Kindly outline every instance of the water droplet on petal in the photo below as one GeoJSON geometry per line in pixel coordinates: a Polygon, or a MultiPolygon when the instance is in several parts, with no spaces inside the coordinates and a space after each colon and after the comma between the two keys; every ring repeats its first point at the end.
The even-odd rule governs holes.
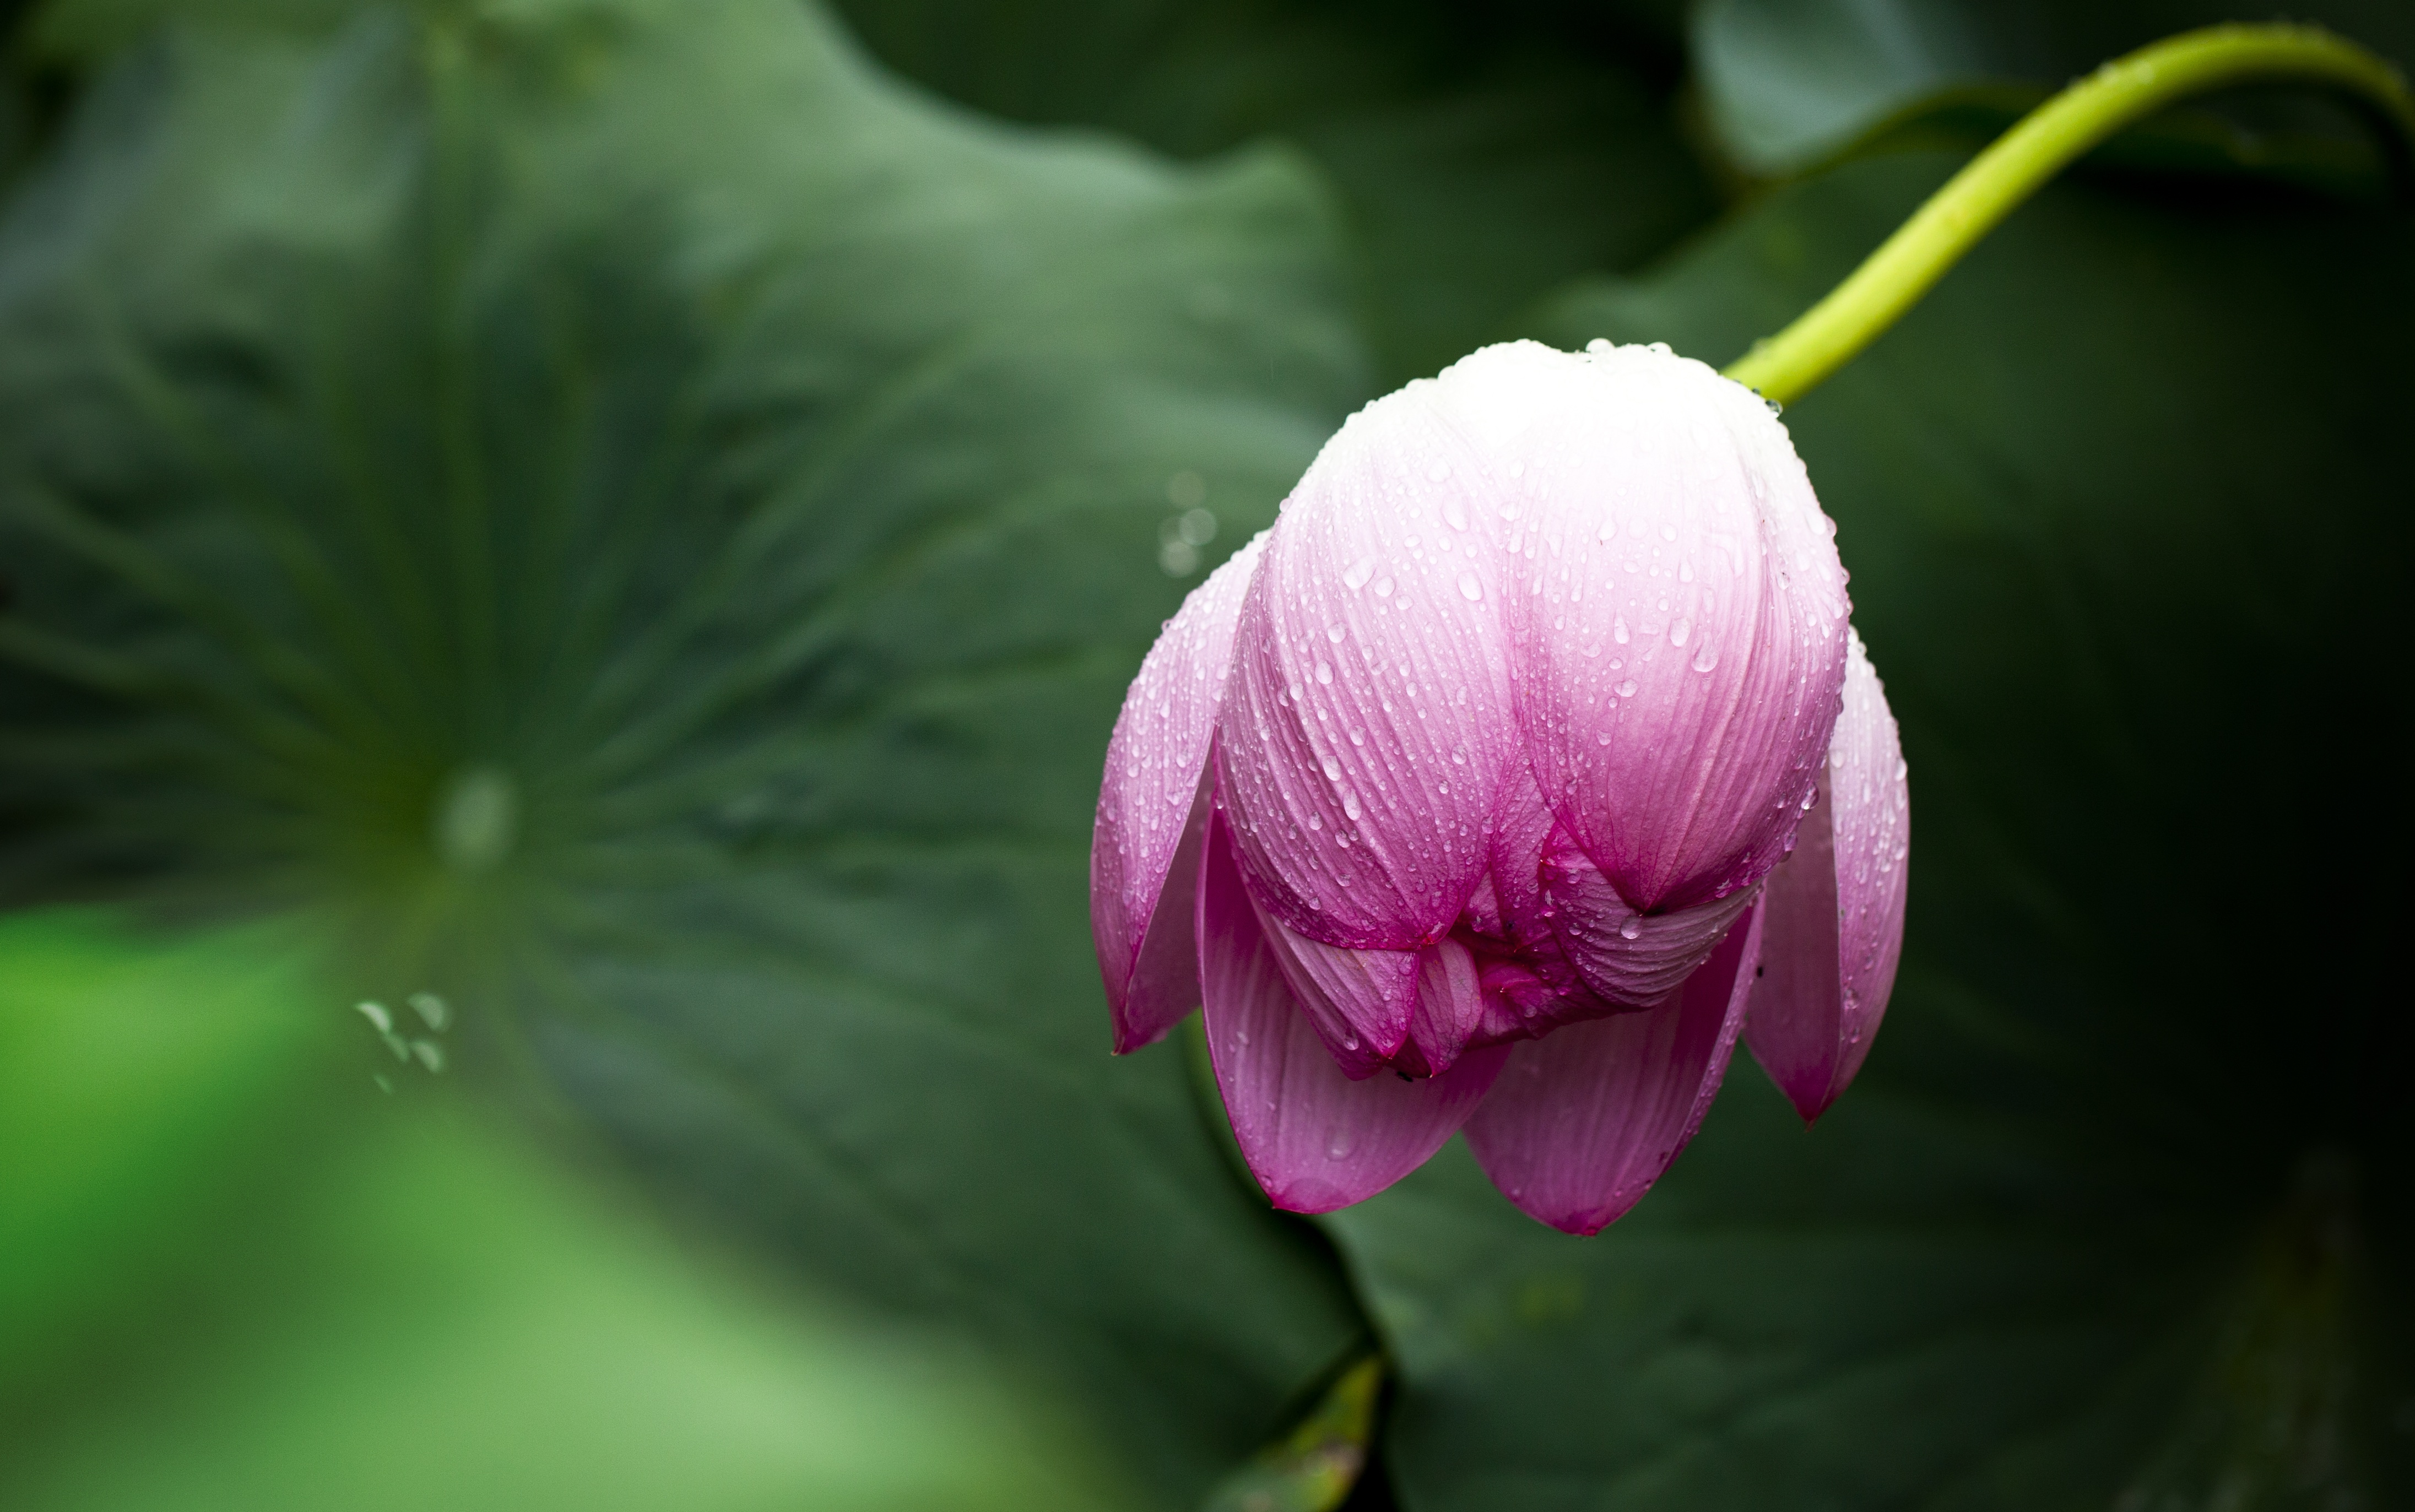
{"type": "Polygon", "coordinates": [[[1460,591],[1463,597],[1472,602],[1477,602],[1482,599],[1482,588],[1473,574],[1463,573],[1459,576],[1458,585],[1460,591]]]}
{"type": "Polygon", "coordinates": [[[1370,555],[1357,561],[1344,572],[1342,580],[1346,587],[1355,591],[1364,587],[1373,574],[1376,564],[1375,559],[1370,555]]]}

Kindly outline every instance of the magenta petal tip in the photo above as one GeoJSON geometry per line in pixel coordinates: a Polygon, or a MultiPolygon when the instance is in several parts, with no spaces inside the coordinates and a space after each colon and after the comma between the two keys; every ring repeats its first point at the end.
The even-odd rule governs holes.
{"type": "Polygon", "coordinates": [[[1492,1093],[1467,1124],[1467,1141],[1489,1177],[1521,1210],[1566,1233],[1592,1235],[1631,1209],[1695,1133],[1723,1078],[1741,1024],[1761,944],[1762,914],[1757,907],[1735,925],[1667,1005],[1561,1027],[1545,1038],[1518,1044],[1492,1093]]]}

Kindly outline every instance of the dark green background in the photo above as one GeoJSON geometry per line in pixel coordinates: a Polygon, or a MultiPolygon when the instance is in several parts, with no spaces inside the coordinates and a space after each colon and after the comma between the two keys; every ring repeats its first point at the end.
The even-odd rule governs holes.
{"type": "MultiPolygon", "coordinates": [[[[313,946],[278,1032],[363,1040],[345,1004],[434,986],[461,1006],[448,1076],[514,1118],[325,1161],[308,1190],[522,1190],[499,1126],[639,1181],[626,1244],[728,1243],[778,1286],[963,1340],[1063,1407],[1066,1467],[1153,1506],[1196,1506],[1372,1338],[1397,1368],[1362,1507],[2378,1509],[2415,1497],[2407,1022],[2387,981],[2405,911],[2404,430],[2411,236],[2351,115],[2271,91],[2154,122],[2021,211],[1890,336],[1786,417],[1830,513],[1913,772],[1916,846],[1904,976],[1863,1082],[1808,1134],[1748,1064],[1654,1196],[1599,1239],[1572,1241],[1518,1218],[1456,1146],[1390,1194],[1312,1226],[1271,1215],[1225,1162],[1175,1045],[1111,1062],[1085,928],[1082,871],[1100,756],[1123,682],[1186,585],[1159,569],[1160,529],[1204,486],[1216,559],[1252,531],[1351,407],[1489,338],[1660,340],[1720,363],[1815,299],[2018,104],[2112,51],[2221,13],[2175,6],[1084,4],[576,0],[368,10],[337,0],[63,1],[17,15],[9,47],[14,185],[0,249],[0,897],[11,907],[113,902],[158,931],[275,917],[313,946]]],[[[230,1133],[209,1156],[26,1220],[95,1263],[52,1267],[19,1311],[53,1362],[142,1357],[98,1322],[188,1285],[231,1335],[262,1328],[237,1289],[118,1263],[203,1220],[156,1194],[259,1186],[274,1147],[230,1133]]],[[[253,1373],[249,1412],[173,1440],[111,1370],[51,1399],[48,1457],[1,1453],[0,1481],[186,1505],[77,1476],[138,1446],[188,1484],[292,1486],[284,1378],[253,1373]]],[[[191,1072],[206,1104],[380,1124],[373,1041],[191,1072]]],[[[841,1472],[680,1438],[675,1452],[746,1467],[704,1500],[739,1506],[841,1472]]],[[[1026,1485],[977,1393],[934,1418],[1003,1505],[1026,1485]]],[[[689,1308],[632,1329],[632,1353],[715,1360],[731,1326],[689,1308]]],[[[542,1258],[603,1220],[564,1215],[467,1250],[542,1258]]],[[[854,1365],[733,1365],[758,1403],[854,1365]]],[[[515,1496],[588,1496],[532,1447],[515,1496]]],[[[2388,49],[2408,44],[2385,7],[2330,18],[2388,49]]],[[[567,1375],[524,1388],[594,1426],[567,1375]]],[[[2,1364],[8,1401],[69,1367],[2,1364]]]]}

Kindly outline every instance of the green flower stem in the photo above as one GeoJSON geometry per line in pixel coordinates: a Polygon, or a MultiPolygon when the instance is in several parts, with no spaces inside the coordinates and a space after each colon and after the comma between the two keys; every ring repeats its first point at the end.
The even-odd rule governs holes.
{"type": "Polygon", "coordinates": [[[2027,198],[2069,163],[2125,127],[2193,94],[2252,82],[2302,81],[2339,91],[2388,127],[2387,149],[2403,187],[2415,164],[2415,100],[2397,69],[2369,51],[2316,28],[2286,24],[2227,24],[2183,33],[2108,63],[2032,112],[1961,170],[1837,288],[1776,337],[1762,339],[1726,373],[1780,404],[1798,399],[1869,344],[1924,295],[1958,260],[2027,198]]]}

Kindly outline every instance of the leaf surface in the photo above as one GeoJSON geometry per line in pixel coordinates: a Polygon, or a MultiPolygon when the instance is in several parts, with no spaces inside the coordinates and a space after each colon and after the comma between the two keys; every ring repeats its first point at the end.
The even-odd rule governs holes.
{"type": "MultiPolygon", "coordinates": [[[[2203,0],[2140,0],[2110,5],[2061,0],[1706,0],[1691,17],[1692,55],[1710,128],[1730,157],[1747,172],[1766,177],[1799,172],[1889,129],[1924,120],[1951,131],[1950,116],[1967,112],[1982,142],[2050,92],[2112,58],[2178,32],[2226,22],[2264,22],[2276,19],[2269,8],[2203,0]]],[[[2262,170],[2332,181],[2369,165],[2371,151],[2360,124],[2284,86],[2243,102],[2236,91],[2222,97],[2218,113],[2200,101],[2157,126],[2161,142],[2123,143],[2133,157],[2203,170],[2262,170]]],[[[2373,0],[2328,0],[2291,8],[2288,19],[2323,25],[2403,63],[2415,52],[2415,29],[2404,7],[2373,0]]]]}
{"type": "Polygon", "coordinates": [[[1428,0],[1298,6],[1257,0],[844,0],[837,8],[885,64],[952,98],[1011,119],[1102,127],[1189,157],[1269,137],[1298,145],[1334,184],[1345,214],[1357,310],[1372,339],[1387,387],[1433,372],[1491,339],[1519,307],[1570,276],[1637,265],[1713,215],[1717,201],[1679,127],[1674,23],[1650,7],[1529,4],[1477,8],[1428,0]]]}
{"type": "Polygon", "coordinates": [[[1121,147],[977,126],[887,86],[808,8],[776,0],[561,2],[365,16],[324,43],[254,30],[170,29],[104,78],[0,232],[0,542],[18,604],[0,622],[0,813],[9,899],[115,895],[206,912],[308,909],[350,930],[352,990],[390,998],[431,985],[461,1006],[474,1071],[526,1055],[681,1201],[734,1222],[817,1281],[915,1315],[957,1318],[1078,1387],[1165,1505],[1183,1505],[1264,1441],[1362,1328],[1328,1253],[1232,1181],[1194,1115],[1174,1052],[1113,1063],[1085,924],[1085,854],[1102,750],[1126,681],[1182,590],[1160,555],[1192,508],[1214,515],[1209,562],[1257,528],[1366,383],[1320,192],[1280,153],[1179,171],[1121,147]]]}

